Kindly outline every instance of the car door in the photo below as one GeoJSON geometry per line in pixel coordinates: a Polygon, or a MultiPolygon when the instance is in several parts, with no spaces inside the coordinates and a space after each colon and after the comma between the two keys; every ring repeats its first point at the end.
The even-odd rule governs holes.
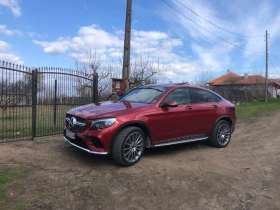
{"type": "Polygon", "coordinates": [[[155,123],[151,123],[152,127],[151,128],[153,134],[153,143],[157,143],[161,141],[169,141],[181,139],[188,138],[194,126],[193,122],[195,118],[195,116],[192,111],[190,104],[190,93],[189,88],[177,88],[169,93],[163,100],[159,108],[157,113],[152,117],[155,123]],[[178,107],[173,107],[165,108],[161,106],[163,102],[168,100],[173,100],[178,103],[178,107]]]}
{"type": "Polygon", "coordinates": [[[219,115],[218,113],[219,109],[219,102],[221,99],[217,96],[209,91],[198,88],[190,88],[191,102],[192,111],[195,116],[194,120],[194,124],[196,125],[192,131],[192,135],[209,135],[219,115]]]}

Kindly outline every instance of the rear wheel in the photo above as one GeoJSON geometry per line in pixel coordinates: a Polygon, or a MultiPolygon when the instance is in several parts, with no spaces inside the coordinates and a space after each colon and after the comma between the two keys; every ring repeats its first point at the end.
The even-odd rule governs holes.
{"type": "Polygon", "coordinates": [[[214,147],[221,148],[225,147],[229,144],[231,137],[231,126],[228,122],[224,120],[219,120],[215,125],[213,129],[210,137],[209,140],[210,145],[214,147]]]}
{"type": "Polygon", "coordinates": [[[139,161],[144,151],[144,148],[145,136],[143,132],[140,128],[136,127],[127,127],[120,131],[120,132],[116,137],[113,144],[112,151],[112,156],[115,162],[123,166],[129,166],[133,165],[139,161]]]}

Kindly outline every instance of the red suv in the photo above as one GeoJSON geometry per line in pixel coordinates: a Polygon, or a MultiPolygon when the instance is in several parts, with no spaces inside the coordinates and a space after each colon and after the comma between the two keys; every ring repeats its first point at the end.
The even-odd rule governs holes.
{"type": "Polygon", "coordinates": [[[203,140],[207,140],[211,146],[220,148],[225,147],[229,144],[232,132],[234,131],[236,120],[234,105],[220,96],[213,92],[203,88],[183,85],[166,84],[168,85],[146,85],[135,89],[123,96],[117,101],[108,101],[97,104],[91,104],[75,108],[69,111],[66,115],[64,134],[65,139],[72,145],[90,153],[97,154],[111,154],[115,162],[123,166],[130,166],[138,162],[146,148],[150,148],[203,140]]]}

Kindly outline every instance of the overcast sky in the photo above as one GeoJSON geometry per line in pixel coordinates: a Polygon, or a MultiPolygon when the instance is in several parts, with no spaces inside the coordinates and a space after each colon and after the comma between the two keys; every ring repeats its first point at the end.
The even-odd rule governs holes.
{"type": "MultiPolygon", "coordinates": [[[[165,77],[173,82],[192,80],[198,74],[204,71],[213,72],[217,75],[226,73],[227,69],[242,75],[246,72],[253,74],[260,71],[264,72],[265,66],[265,31],[268,30],[269,35],[269,74],[271,78],[280,74],[280,0],[274,0],[178,0],[133,0],[132,49],[134,56],[138,56],[149,53],[150,57],[157,58],[165,65],[166,69],[165,77]]],[[[45,66],[51,66],[75,69],[75,60],[83,59],[89,50],[95,50],[103,59],[118,62],[122,57],[126,0],[0,0],[0,60],[10,61],[32,67],[45,66]]]]}

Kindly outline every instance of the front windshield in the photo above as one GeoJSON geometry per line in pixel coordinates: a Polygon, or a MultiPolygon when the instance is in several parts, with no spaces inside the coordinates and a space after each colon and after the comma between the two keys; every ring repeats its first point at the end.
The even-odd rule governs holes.
{"type": "Polygon", "coordinates": [[[159,98],[167,89],[168,88],[162,87],[142,87],[133,90],[127,94],[123,96],[120,100],[121,101],[126,101],[140,103],[146,103],[151,104],[156,102],[159,98]]]}

